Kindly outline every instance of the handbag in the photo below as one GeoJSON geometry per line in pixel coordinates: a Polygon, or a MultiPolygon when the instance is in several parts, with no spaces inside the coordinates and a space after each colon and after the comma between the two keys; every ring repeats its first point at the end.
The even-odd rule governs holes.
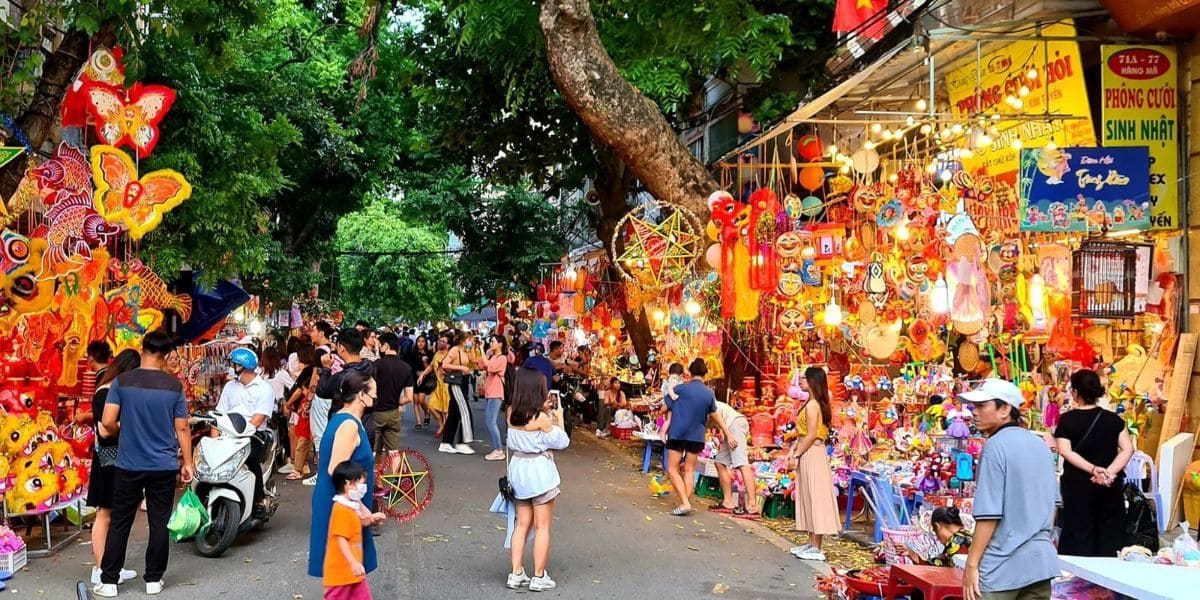
{"type": "MultiPolygon", "coordinates": [[[[467,374],[459,371],[448,371],[444,374],[443,379],[446,384],[460,386],[467,383],[467,374]]],[[[457,356],[460,360],[462,355],[460,350],[457,356]]],[[[462,364],[460,362],[456,360],[456,364],[462,364]]]]}
{"type": "Polygon", "coordinates": [[[499,494],[508,502],[516,502],[515,491],[508,477],[509,458],[507,446],[505,450],[506,470],[506,475],[499,478],[498,480],[499,494]]]}
{"type": "Polygon", "coordinates": [[[100,467],[109,467],[115,465],[117,460],[118,446],[103,446],[99,444],[99,438],[97,437],[94,447],[96,458],[100,467]]]}

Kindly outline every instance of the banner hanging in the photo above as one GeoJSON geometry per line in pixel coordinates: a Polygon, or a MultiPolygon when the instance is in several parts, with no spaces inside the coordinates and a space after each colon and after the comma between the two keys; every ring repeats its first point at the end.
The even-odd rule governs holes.
{"type": "Polygon", "coordinates": [[[1020,154],[1019,198],[1020,202],[1020,230],[1025,231],[1099,231],[1106,227],[1111,230],[1148,229],[1150,225],[1149,176],[1150,159],[1148,148],[1089,148],[1070,147],[1058,149],[1023,149],[1020,154]]]}

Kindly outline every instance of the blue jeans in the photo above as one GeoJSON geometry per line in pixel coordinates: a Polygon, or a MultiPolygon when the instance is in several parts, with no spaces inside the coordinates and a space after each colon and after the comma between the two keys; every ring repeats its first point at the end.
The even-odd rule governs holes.
{"type": "Polygon", "coordinates": [[[498,421],[502,399],[500,398],[488,398],[486,408],[486,421],[487,427],[492,443],[493,449],[502,449],[503,445],[498,421]]]}

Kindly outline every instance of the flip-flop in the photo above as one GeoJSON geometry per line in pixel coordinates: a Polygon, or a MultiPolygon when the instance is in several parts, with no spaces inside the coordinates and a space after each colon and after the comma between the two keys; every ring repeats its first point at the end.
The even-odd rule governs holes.
{"type": "Polygon", "coordinates": [[[421,430],[422,429],[422,425],[421,423],[417,423],[415,426],[416,431],[417,430],[421,430]]]}
{"type": "Polygon", "coordinates": [[[744,519],[749,520],[757,520],[760,518],[760,514],[756,512],[750,512],[745,510],[744,508],[739,507],[731,511],[732,516],[736,518],[744,519]]]}
{"type": "Polygon", "coordinates": [[[297,471],[295,471],[287,475],[286,480],[299,480],[304,479],[304,475],[297,471]]]}
{"type": "Polygon", "coordinates": [[[736,510],[732,508],[728,508],[719,504],[710,506],[708,510],[715,513],[726,514],[733,514],[736,510]]]}
{"type": "Polygon", "coordinates": [[[671,515],[681,517],[691,515],[695,510],[691,508],[685,509],[678,507],[671,511],[671,515]]]}

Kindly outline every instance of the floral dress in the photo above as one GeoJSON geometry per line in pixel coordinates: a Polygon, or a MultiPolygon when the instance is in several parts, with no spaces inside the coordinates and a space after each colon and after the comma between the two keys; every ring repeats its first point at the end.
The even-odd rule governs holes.
{"type": "Polygon", "coordinates": [[[951,538],[940,555],[930,558],[928,562],[931,566],[948,567],[955,566],[953,562],[953,557],[958,554],[963,553],[968,549],[972,541],[972,535],[964,529],[953,534],[951,538]]]}

